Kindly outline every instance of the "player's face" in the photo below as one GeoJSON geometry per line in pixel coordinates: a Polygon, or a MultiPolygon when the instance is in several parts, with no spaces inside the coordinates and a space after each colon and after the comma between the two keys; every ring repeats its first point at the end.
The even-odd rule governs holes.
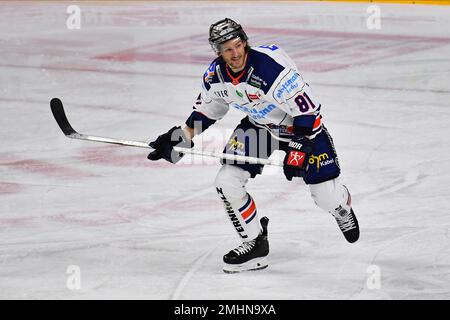
{"type": "Polygon", "coordinates": [[[241,71],[245,66],[247,53],[245,52],[246,42],[238,38],[237,39],[233,39],[226,42],[221,45],[221,49],[220,54],[224,60],[234,72],[241,71]]]}

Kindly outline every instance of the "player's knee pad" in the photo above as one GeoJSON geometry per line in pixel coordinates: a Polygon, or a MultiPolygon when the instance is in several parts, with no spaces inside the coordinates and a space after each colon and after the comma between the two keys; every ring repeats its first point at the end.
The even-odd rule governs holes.
{"type": "Polygon", "coordinates": [[[250,176],[248,172],[238,167],[233,165],[229,165],[225,164],[221,168],[218,173],[215,180],[215,185],[218,190],[220,189],[223,194],[228,198],[232,198],[239,199],[243,198],[247,194],[245,186],[250,176]]]}
{"type": "Polygon", "coordinates": [[[331,212],[340,205],[347,202],[349,197],[349,193],[345,186],[340,183],[339,179],[334,179],[328,181],[317,184],[313,184],[309,185],[311,193],[311,195],[315,202],[317,206],[326,211],[331,212]]]}

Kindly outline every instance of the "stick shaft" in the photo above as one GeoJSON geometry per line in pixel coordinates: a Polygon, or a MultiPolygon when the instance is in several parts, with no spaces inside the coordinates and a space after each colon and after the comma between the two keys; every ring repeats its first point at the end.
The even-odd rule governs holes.
{"type": "MultiPolygon", "coordinates": [[[[154,149],[149,146],[148,142],[121,139],[99,136],[85,134],[79,133],[75,130],[73,128],[69,122],[65,113],[63,105],[60,99],[56,98],[53,98],[50,103],[53,116],[66,137],[74,139],[97,142],[113,144],[127,146],[144,148],[154,150],[154,149]]],[[[283,164],[273,160],[261,158],[252,157],[222,153],[208,152],[210,151],[192,149],[188,148],[174,147],[175,151],[193,155],[212,157],[224,160],[233,161],[244,163],[279,166],[283,166],[283,164]]]]}

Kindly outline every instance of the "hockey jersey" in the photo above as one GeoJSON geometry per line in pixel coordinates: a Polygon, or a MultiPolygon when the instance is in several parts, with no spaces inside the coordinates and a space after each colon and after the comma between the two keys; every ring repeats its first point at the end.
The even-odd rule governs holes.
{"type": "Polygon", "coordinates": [[[198,96],[193,112],[186,122],[188,126],[193,127],[193,121],[202,121],[204,128],[223,118],[230,108],[235,108],[246,114],[255,126],[266,129],[276,138],[283,141],[289,141],[293,135],[301,135],[313,138],[321,131],[322,125],[320,111],[320,105],[312,93],[308,84],[304,81],[295,64],[282,48],[276,45],[265,45],[249,49],[246,66],[237,80],[231,76],[223,59],[216,58],[203,75],[202,91],[198,96]]]}

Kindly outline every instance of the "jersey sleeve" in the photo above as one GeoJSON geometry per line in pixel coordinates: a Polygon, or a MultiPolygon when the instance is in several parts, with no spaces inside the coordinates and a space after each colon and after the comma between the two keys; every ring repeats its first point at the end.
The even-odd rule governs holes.
{"type": "Polygon", "coordinates": [[[209,89],[203,83],[203,89],[198,98],[196,102],[195,109],[211,119],[216,120],[220,120],[226,115],[229,110],[229,106],[224,100],[220,98],[212,97],[209,89]]]}
{"type": "Polygon", "coordinates": [[[203,76],[202,89],[195,102],[193,107],[193,111],[190,116],[186,121],[186,124],[193,129],[196,121],[200,121],[202,125],[202,131],[203,131],[218,120],[223,118],[229,110],[229,105],[222,99],[211,95],[211,84],[216,80],[215,62],[213,62],[203,76]]]}
{"type": "Polygon", "coordinates": [[[263,68],[266,72],[265,78],[270,80],[269,88],[265,90],[266,98],[275,102],[284,112],[293,117],[312,114],[318,110],[319,106],[308,85],[300,74],[295,63],[282,48],[274,44],[256,47],[256,50],[271,58],[272,59],[261,59],[265,64],[263,68]]]}
{"type": "Polygon", "coordinates": [[[293,118],[294,133],[307,136],[313,135],[316,132],[321,128],[320,104],[315,97],[309,85],[305,82],[297,69],[286,68],[280,75],[274,83],[269,92],[269,97],[275,101],[285,112],[293,118]]]}

